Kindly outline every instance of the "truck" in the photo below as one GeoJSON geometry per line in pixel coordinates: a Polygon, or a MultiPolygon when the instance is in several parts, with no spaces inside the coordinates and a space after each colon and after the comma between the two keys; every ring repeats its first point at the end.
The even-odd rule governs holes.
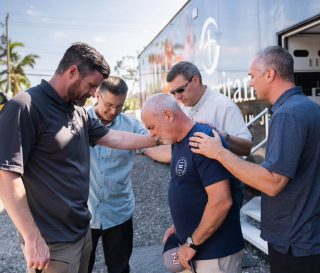
{"type": "MultiPolygon", "coordinates": [[[[181,61],[189,61],[194,63],[200,70],[204,84],[229,97],[238,105],[253,136],[253,147],[251,155],[248,160],[259,163],[264,159],[265,149],[268,133],[268,125],[270,104],[257,100],[254,89],[249,86],[250,78],[248,74],[250,61],[260,49],[273,45],[278,45],[287,49],[293,55],[296,85],[302,86],[304,93],[311,99],[320,105],[320,0],[245,0],[241,1],[233,0],[191,0],[186,3],[159,33],[144,49],[138,56],[140,79],[140,91],[138,95],[141,104],[152,94],[161,92],[168,93],[169,89],[166,79],[167,73],[173,65],[181,61]]],[[[260,237],[259,223],[260,219],[260,197],[256,196],[241,208],[241,221],[244,238],[267,254],[267,245],[260,237]]]]}

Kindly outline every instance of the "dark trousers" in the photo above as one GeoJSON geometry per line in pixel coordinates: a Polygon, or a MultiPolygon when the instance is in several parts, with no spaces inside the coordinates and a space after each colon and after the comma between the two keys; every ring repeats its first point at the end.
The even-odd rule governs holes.
{"type": "Polygon", "coordinates": [[[286,254],[283,254],[277,251],[268,243],[269,258],[270,264],[270,272],[273,273],[320,273],[320,255],[305,256],[301,257],[294,257],[291,250],[286,254]]]}
{"type": "Polygon", "coordinates": [[[133,232],[132,217],[129,220],[117,226],[107,229],[103,230],[99,229],[91,229],[92,233],[92,250],[89,265],[88,273],[91,273],[94,265],[96,248],[98,243],[99,238],[102,237],[102,242],[104,254],[105,263],[107,267],[109,273],[129,273],[130,271],[129,260],[132,253],[133,239],[133,232]]]}

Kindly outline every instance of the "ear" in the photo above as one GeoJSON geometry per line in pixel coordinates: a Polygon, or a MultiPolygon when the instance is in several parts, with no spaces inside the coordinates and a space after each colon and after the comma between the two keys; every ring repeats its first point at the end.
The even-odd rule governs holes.
{"type": "Polygon", "coordinates": [[[269,83],[273,81],[275,77],[275,73],[274,69],[270,68],[271,69],[268,69],[265,75],[267,82],[269,83]]]}
{"type": "Polygon", "coordinates": [[[79,73],[78,67],[75,65],[73,65],[69,67],[67,71],[68,73],[69,79],[74,79],[78,77],[79,73]]]}
{"type": "Polygon", "coordinates": [[[167,110],[164,111],[164,115],[165,119],[167,119],[170,123],[173,119],[174,115],[173,115],[172,111],[171,111],[167,109],[167,110]]]}
{"type": "Polygon", "coordinates": [[[195,86],[198,86],[200,83],[200,79],[198,75],[195,75],[192,80],[195,86]]]}
{"type": "Polygon", "coordinates": [[[98,88],[95,92],[95,98],[97,99],[99,95],[98,88]]]}

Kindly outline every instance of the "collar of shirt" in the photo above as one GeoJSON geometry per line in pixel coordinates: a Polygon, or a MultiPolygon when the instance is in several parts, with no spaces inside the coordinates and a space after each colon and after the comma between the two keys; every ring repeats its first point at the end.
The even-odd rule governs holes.
{"type": "Polygon", "coordinates": [[[59,96],[57,92],[47,81],[43,80],[42,79],[40,86],[48,96],[61,106],[62,108],[68,112],[73,112],[74,110],[74,104],[72,103],[67,103],[59,96]]]}
{"type": "Polygon", "coordinates": [[[301,87],[293,87],[282,94],[277,100],[274,104],[271,109],[272,114],[273,113],[290,97],[294,95],[301,94],[302,96],[303,92],[301,87]]]}
{"type": "Polygon", "coordinates": [[[190,107],[190,111],[193,112],[198,112],[199,110],[206,101],[210,91],[208,87],[207,87],[203,95],[200,99],[194,106],[190,107]]]}

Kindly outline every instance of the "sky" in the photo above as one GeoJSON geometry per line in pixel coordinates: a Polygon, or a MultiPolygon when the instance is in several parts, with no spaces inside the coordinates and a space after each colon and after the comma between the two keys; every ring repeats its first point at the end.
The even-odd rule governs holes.
{"type": "Polygon", "coordinates": [[[136,56],[160,31],[188,0],[79,0],[0,0],[0,37],[5,31],[4,25],[6,14],[9,13],[9,37],[11,41],[23,42],[26,46],[18,51],[21,55],[30,54],[36,54],[40,56],[34,69],[25,69],[33,86],[38,84],[42,78],[49,79],[54,72],[65,50],[74,42],[80,41],[88,43],[102,53],[113,71],[116,61],[127,55],[136,56]]]}

